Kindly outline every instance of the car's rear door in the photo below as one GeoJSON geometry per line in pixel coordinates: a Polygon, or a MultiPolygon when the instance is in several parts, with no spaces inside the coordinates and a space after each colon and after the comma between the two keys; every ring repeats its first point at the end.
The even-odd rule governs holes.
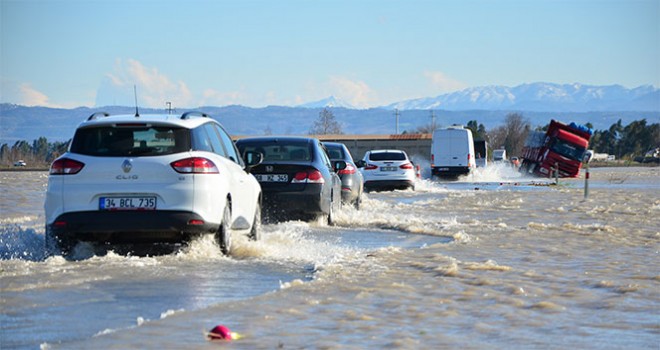
{"type": "Polygon", "coordinates": [[[113,210],[191,210],[190,185],[192,180],[181,176],[171,167],[170,163],[187,156],[188,152],[178,152],[189,147],[176,144],[188,142],[186,129],[164,125],[144,125],[133,123],[126,125],[120,124],[81,129],[76,134],[79,144],[73,144],[68,157],[84,164],[82,170],[74,175],[61,176],[62,186],[62,203],[64,211],[113,210]]]}

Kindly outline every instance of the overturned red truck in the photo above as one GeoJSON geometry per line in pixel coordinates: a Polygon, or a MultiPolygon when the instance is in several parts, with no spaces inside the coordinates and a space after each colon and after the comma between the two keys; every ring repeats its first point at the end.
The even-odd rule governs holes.
{"type": "Polygon", "coordinates": [[[551,120],[546,132],[541,132],[535,131],[531,132],[527,139],[521,155],[522,161],[520,169],[521,172],[531,174],[542,177],[556,177],[555,171],[558,167],[558,177],[577,177],[591,136],[591,130],[584,126],[580,126],[573,123],[567,125],[555,120],[551,120]]]}

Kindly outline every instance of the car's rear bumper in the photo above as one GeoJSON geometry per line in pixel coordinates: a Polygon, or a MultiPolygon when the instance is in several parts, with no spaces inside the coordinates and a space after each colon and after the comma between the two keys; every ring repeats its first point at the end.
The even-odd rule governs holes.
{"type": "Polygon", "coordinates": [[[85,211],[61,214],[53,223],[48,224],[48,230],[59,236],[64,236],[83,241],[88,241],[118,243],[171,242],[181,242],[198,235],[217,232],[220,223],[208,223],[199,215],[195,213],[182,211],[85,211]]]}
{"type": "Polygon", "coordinates": [[[408,180],[371,180],[365,182],[364,185],[365,189],[370,190],[393,189],[401,189],[414,188],[414,181],[408,180]]]}
{"type": "Polygon", "coordinates": [[[293,192],[267,191],[263,190],[263,210],[265,214],[286,219],[293,216],[306,215],[321,215],[329,212],[329,200],[323,197],[320,187],[312,188],[310,185],[307,190],[293,192]]]}
{"type": "Polygon", "coordinates": [[[352,177],[348,175],[344,175],[340,176],[342,181],[341,190],[341,194],[342,202],[347,203],[351,203],[356,201],[359,197],[362,184],[362,178],[352,177]]]}
{"type": "Polygon", "coordinates": [[[346,187],[347,188],[342,187],[341,196],[343,204],[344,203],[352,203],[356,201],[358,199],[359,195],[359,189],[355,187],[354,188],[346,187]]]}
{"type": "Polygon", "coordinates": [[[472,168],[465,166],[458,166],[456,167],[432,167],[432,175],[442,177],[456,177],[462,175],[468,174],[472,168]]]}

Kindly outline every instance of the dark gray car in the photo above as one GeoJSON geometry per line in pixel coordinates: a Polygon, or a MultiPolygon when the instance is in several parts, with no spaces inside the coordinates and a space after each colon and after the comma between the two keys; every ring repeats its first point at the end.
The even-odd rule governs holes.
{"type": "Polygon", "coordinates": [[[240,139],[235,143],[242,155],[248,152],[256,152],[263,155],[262,163],[251,168],[251,172],[260,183],[263,195],[263,208],[267,219],[283,220],[298,219],[314,219],[318,217],[325,217],[331,226],[334,220],[334,212],[339,209],[341,202],[341,181],[336,173],[345,168],[346,164],[342,161],[330,161],[324,148],[318,139],[301,137],[287,137],[265,136],[240,139]]]}
{"type": "Polygon", "coordinates": [[[329,156],[332,161],[336,161],[341,160],[345,161],[347,165],[345,169],[338,171],[338,174],[341,179],[342,184],[341,193],[343,203],[352,204],[358,209],[360,208],[363,190],[363,175],[358,169],[348,149],[344,144],[340,143],[324,142],[323,144],[326,148],[329,156]]]}

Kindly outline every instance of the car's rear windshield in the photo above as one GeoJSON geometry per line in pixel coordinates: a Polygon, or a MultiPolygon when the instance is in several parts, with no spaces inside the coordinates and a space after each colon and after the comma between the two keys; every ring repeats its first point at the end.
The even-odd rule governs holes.
{"type": "Polygon", "coordinates": [[[76,131],[72,142],[70,151],[74,153],[95,156],[123,157],[128,156],[154,156],[172,154],[190,150],[190,133],[188,129],[169,126],[103,126],[82,128],[76,131]]]}
{"type": "Polygon", "coordinates": [[[305,140],[241,140],[237,142],[237,146],[242,154],[248,151],[254,151],[262,153],[264,162],[291,161],[311,161],[313,158],[312,148],[310,143],[305,140]]]}
{"type": "Polygon", "coordinates": [[[404,153],[398,152],[378,152],[376,153],[370,153],[369,160],[376,161],[399,161],[406,160],[406,157],[404,153]]]}
{"type": "Polygon", "coordinates": [[[344,151],[342,147],[340,146],[330,145],[326,145],[327,152],[330,159],[335,160],[339,160],[344,159],[344,151]]]}

